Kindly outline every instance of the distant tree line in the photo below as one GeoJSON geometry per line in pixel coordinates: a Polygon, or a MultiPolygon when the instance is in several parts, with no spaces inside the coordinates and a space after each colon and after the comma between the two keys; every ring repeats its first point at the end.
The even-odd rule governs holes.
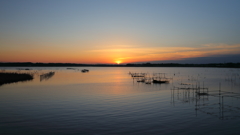
{"type": "Polygon", "coordinates": [[[126,64],[126,66],[131,67],[227,67],[236,68],[240,68],[240,63],[217,63],[201,64],[187,64],[171,63],[161,63],[153,64],[149,63],[137,64],[133,64],[129,63],[131,64],[126,64]]]}
{"type": "Polygon", "coordinates": [[[236,68],[240,68],[240,63],[218,63],[200,64],[188,64],[170,63],[151,63],[133,64],[134,63],[123,64],[117,65],[119,64],[86,64],[68,63],[41,63],[23,62],[2,62],[0,65],[2,67],[70,67],[87,66],[104,67],[221,67],[236,68]]]}
{"type": "Polygon", "coordinates": [[[85,64],[69,63],[40,63],[24,62],[0,62],[0,67],[70,67],[85,66],[122,66],[124,65],[110,64],[85,64]]]}

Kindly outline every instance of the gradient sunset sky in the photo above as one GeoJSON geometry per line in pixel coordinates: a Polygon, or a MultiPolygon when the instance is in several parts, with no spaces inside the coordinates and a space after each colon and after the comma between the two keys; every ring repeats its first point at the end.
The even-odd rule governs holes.
{"type": "Polygon", "coordinates": [[[197,57],[206,57],[218,55],[240,54],[240,0],[0,0],[0,62],[52,62],[56,63],[60,62],[67,63],[114,63],[118,62],[125,63],[147,61],[174,60],[197,57]]]}

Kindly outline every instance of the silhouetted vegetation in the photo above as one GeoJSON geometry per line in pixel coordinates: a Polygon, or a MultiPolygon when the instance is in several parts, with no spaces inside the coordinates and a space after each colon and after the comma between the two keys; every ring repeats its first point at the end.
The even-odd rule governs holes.
{"type": "Polygon", "coordinates": [[[4,84],[17,82],[22,81],[26,81],[34,79],[32,78],[34,77],[30,74],[26,73],[0,73],[0,86],[4,84]]]}
{"type": "Polygon", "coordinates": [[[144,63],[142,64],[126,64],[126,66],[131,67],[221,67],[236,68],[240,68],[240,63],[217,63],[201,64],[187,64],[171,63],[164,63],[154,64],[148,63],[144,63]]]}
{"type": "Polygon", "coordinates": [[[51,72],[47,73],[40,75],[40,81],[44,80],[48,80],[49,79],[53,76],[54,76],[55,72],[51,72]]]}
{"type": "Polygon", "coordinates": [[[0,63],[0,66],[3,67],[78,67],[82,66],[82,67],[86,66],[103,67],[217,67],[234,68],[240,68],[240,63],[218,63],[200,64],[188,64],[170,63],[151,63],[133,64],[135,63],[123,64],[86,64],[66,63],[30,63],[32,62],[18,63],[16,62],[12,63],[8,62],[10,63],[0,63]]]}

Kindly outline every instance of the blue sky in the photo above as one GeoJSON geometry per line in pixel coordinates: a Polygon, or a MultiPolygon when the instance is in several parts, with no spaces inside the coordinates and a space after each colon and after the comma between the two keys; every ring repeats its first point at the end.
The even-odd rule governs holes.
{"type": "MultiPolygon", "coordinates": [[[[181,55],[180,58],[216,55],[216,53],[231,54],[240,54],[240,37],[240,12],[239,8],[240,4],[240,0],[84,0],[5,0],[0,1],[0,46],[2,49],[0,51],[1,61],[20,61],[65,62],[75,62],[79,63],[94,62],[101,63],[119,60],[130,62],[136,62],[150,60],[163,60],[162,53],[155,50],[170,50],[168,55],[172,55],[177,50],[173,47],[192,48],[198,50],[198,55],[189,54],[189,56],[181,55]],[[204,52],[209,45],[214,46],[217,48],[224,46],[227,50],[217,51],[213,54],[204,52]],[[113,48],[119,55],[106,56],[106,53],[111,54],[113,48]],[[31,52],[36,52],[36,59],[26,59],[34,54],[31,52]],[[50,61],[40,59],[42,55],[47,55],[50,61]],[[19,50],[19,55],[10,56],[9,53],[18,53],[19,50]],[[229,50],[228,47],[235,46],[234,51],[229,50]],[[58,56],[62,54],[70,58],[65,58],[58,56]],[[138,55],[130,51],[138,50],[138,55]],[[203,51],[201,55],[199,49],[203,51]],[[47,50],[52,49],[51,53],[47,50]],[[23,53],[25,57],[21,58],[23,53]],[[145,52],[143,50],[150,50],[145,52]],[[110,58],[113,60],[106,60],[110,58]]],[[[174,57],[167,57],[163,59],[174,59],[174,57]]],[[[175,59],[180,57],[176,54],[175,59]]]]}

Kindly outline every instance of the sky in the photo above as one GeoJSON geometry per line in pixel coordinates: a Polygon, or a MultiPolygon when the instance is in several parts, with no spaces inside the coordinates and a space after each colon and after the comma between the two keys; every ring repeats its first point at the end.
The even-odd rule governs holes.
{"type": "Polygon", "coordinates": [[[71,63],[106,63],[110,64],[119,63],[125,63],[153,61],[177,60],[190,58],[232,55],[240,55],[240,0],[0,0],[0,62],[18,62],[71,63]]]}

